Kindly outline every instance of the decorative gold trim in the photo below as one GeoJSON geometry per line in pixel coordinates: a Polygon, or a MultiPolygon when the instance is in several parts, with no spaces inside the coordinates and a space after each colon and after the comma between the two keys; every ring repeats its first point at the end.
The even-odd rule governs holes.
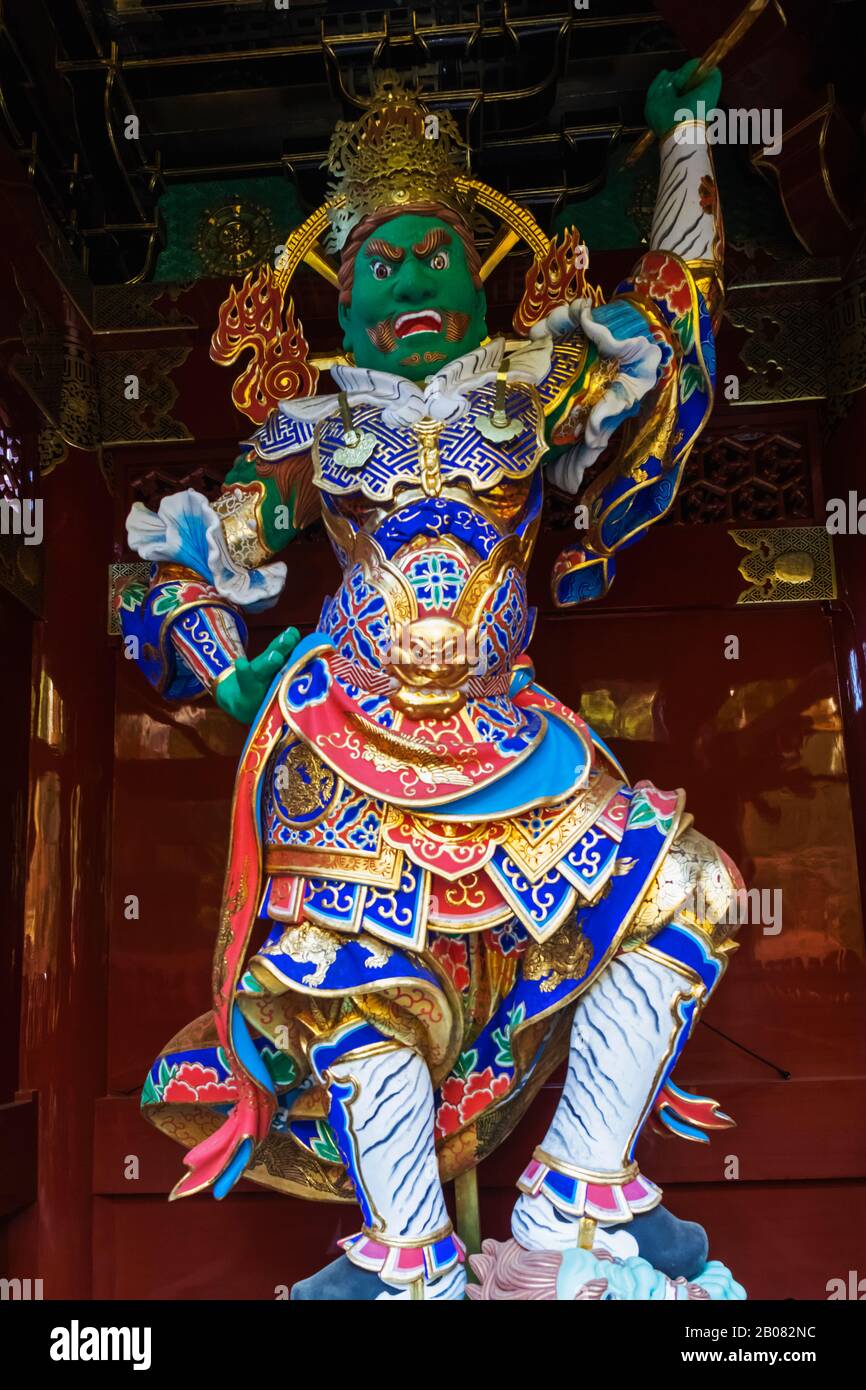
{"type": "Polygon", "coordinates": [[[362,1233],[369,1238],[390,1248],[419,1249],[443,1239],[452,1233],[454,1228],[450,1220],[446,1224],[427,1235],[416,1238],[399,1238],[373,1231],[362,1225],[362,1233]]]}
{"type": "MultiPolygon", "coordinates": [[[[308,264],[333,285],[336,273],[322,250],[320,241],[331,225],[331,214],[345,206],[345,195],[338,195],[324,203],[287,236],[275,278],[280,289],[285,295],[294,275],[302,263],[308,264]]],[[[498,217],[515,236],[526,243],[535,256],[543,255],[549,245],[549,240],[531,213],[506,195],[474,178],[458,175],[455,182],[459,191],[470,196],[478,206],[498,217]]],[[[482,269],[482,278],[486,279],[512,247],[501,253],[501,241],[488,256],[482,269]]]]}
{"type": "Polygon", "coordinates": [[[476,626],[486,603],[501,582],[504,574],[510,568],[516,568],[525,573],[535,535],[528,532],[523,536],[512,534],[497,542],[486,559],[477,565],[469,575],[453,611],[453,616],[469,628],[476,626]]]}
{"type": "Polygon", "coordinates": [[[671,1027],[667,1045],[663,1055],[659,1061],[643,1107],[623,1146],[623,1151],[626,1155],[634,1144],[649,1113],[661,1080],[670,1062],[683,1026],[683,1020],[677,1015],[681,1001],[690,997],[698,999],[707,993],[706,987],[698,975],[686,967],[681,970],[677,968],[678,964],[643,942],[635,951],[667,966],[676,973],[691,981],[687,990],[680,988],[673,990],[669,1004],[671,1027]]]}
{"type": "MultiPolygon", "coordinates": [[[[698,973],[685,963],[676,960],[654,946],[651,941],[639,941],[633,946],[629,946],[628,954],[643,955],[657,963],[665,966],[689,982],[689,994],[695,997],[706,992],[706,986],[698,973]]],[[[706,943],[710,954],[722,964],[726,966],[727,962],[726,958],[720,955],[705,931],[692,927],[699,933],[706,943]]],[[[681,999],[689,996],[679,990],[673,1004],[678,1004],[681,999]]]]}
{"type": "MultiPolygon", "coordinates": [[[[498,816],[489,812],[473,814],[461,811],[458,802],[453,812],[449,812],[447,806],[437,809],[436,819],[446,822],[452,820],[469,824],[479,821],[492,821],[508,819],[525,813],[536,808],[539,799],[535,796],[515,807],[509,807],[498,816]]],[[[569,798],[588,781],[594,761],[591,743],[581,730],[569,724],[568,727],[585,749],[587,756],[586,764],[581,771],[577,773],[574,781],[552,804],[556,804],[569,798]]],[[[546,711],[533,707],[545,723],[548,717],[557,718],[555,711],[546,711]]]]}
{"type": "MultiPolygon", "coordinates": [[[[162,672],[155,688],[166,699],[170,698],[165,693],[169,680],[169,656],[168,647],[171,637],[169,626],[185,613],[198,610],[203,607],[210,609],[223,609],[235,620],[237,611],[231,604],[214,593],[213,596],[209,595],[204,602],[200,599],[180,604],[165,615],[160,626],[159,639],[159,655],[162,665],[162,672]]],[[[185,696],[180,698],[179,703],[189,703],[195,699],[202,698],[200,694],[196,696],[185,696]]]]}
{"type": "MultiPolygon", "coordinates": [[[[362,1186],[367,1205],[376,1223],[380,1229],[384,1228],[386,1223],[375,1203],[373,1196],[364,1180],[360,1162],[360,1148],[354,1126],[352,1106],[360,1094],[361,1086],[357,1078],[350,1074],[339,1077],[340,1084],[348,1084],[351,1088],[352,1094],[343,1101],[343,1105],[348,1133],[354,1152],[355,1158],[353,1180],[356,1176],[362,1186]]],[[[337,1058],[334,1063],[335,1067],[343,1059],[337,1058]]]]}
{"type": "MultiPolygon", "coordinates": [[[[572,373],[543,406],[545,418],[549,420],[563,403],[574,395],[577,387],[583,389],[584,373],[590,345],[585,339],[578,342],[563,341],[554,344],[553,357],[565,358],[572,357],[576,359],[572,373]]],[[[600,366],[606,359],[600,359],[600,366]]]]}
{"type": "MultiPolygon", "coordinates": [[[[656,480],[637,480],[635,485],[612,502],[606,511],[592,518],[592,524],[588,536],[589,546],[604,559],[614,554],[645,527],[646,522],[618,538],[615,546],[608,548],[601,542],[601,530],[604,521],[610,513],[620,508],[648,486],[652,486],[656,480]]],[[[626,461],[634,451],[631,436],[627,433],[614,461],[587,489],[583,500],[591,507],[611,479],[628,471],[626,461]]],[[[707,402],[702,420],[695,426],[691,438],[679,456],[678,467],[684,467],[692,448],[711,415],[714,403],[714,393],[711,376],[707,369],[697,335],[694,346],[707,387],[707,402]]],[[[698,313],[697,292],[693,276],[686,263],[672,252],[665,252],[667,256],[680,264],[687,276],[691,299],[693,320],[697,323],[698,313]]],[[[657,309],[637,294],[629,293],[619,297],[634,302],[651,321],[660,321],[657,309]]],[[[666,403],[666,417],[661,424],[663,447],[667,448],[671,438],[673,413],[676,403],[675,399],[666,403]]],[[[643,422],[638,415],[636,425],[642,441],[651,429],[659,430],[659,422],[651,416],[643,422]]],[[[653,518],[653,524],[657,524],[670,510],[676,499],[675,490],[666,509],[653,518]]],[[[675,397],[677,378],[672,375],[668,392],[675,397]]]]}
{"type": "Polygon", "coordinates": [[[832,539],[824,526],[730,530],[729,535],[736,544],[751,553],[739,563],[738,570],[749,586],[738,595],[737,604],[790,603],[829,600],[837,597],[837,586],[832,539]]]}
{"type": "Polygon", "coordinates": [[[610,1186],[623,1186],[633,1181],[639,1174],[639,1164],[635,1161],[624,1167],[618,1172],[612,1173],[579,1166],[552,1156],[539,1146],[533,1151],[533,1158],[551,1170],[587,1183],[610,1186]]]}
{"type": "MultiPolygon", "coordinates": [[[[625,785],[601,772],[597,779],[578,794],[575,799],[561,806],[542,837],[532,840],[523,832],[517,817],[509,817],[509,826],[502,844],[509,856],[523,873],[533,881],[543,876],[581,836],[594,826],[625,785]]],[[[535,808],[539,813],[548,812],[549,807],[539,806],[535,808]]]]}
{"type": "Polygon", "coordinates": [[[113,562],[108,566],[108,602],[107,633],[111,636],[122,636],[122,628],[119,609],[115,607],[114,601],[120,589],[132,580],[149,585],[151,564],[147,561],[113,562]]]}
{"type": "Polygon", "coordinates": [[[265,542],[263,508],[267,494],[266,483],[259,478],[242,483],[237,481],[225,484],[222,492],[212,506],[219,517],[229,554],[234,563],[246,569],[255,569],[271,560],[275,554],[265,542]]]}
{"type": "Polygon", "coordinates": [[[212,683],[211,688],[211,693],[213,693],[220,684],[230,675],[235,674],[235,664],[233,661],[226,669],[219,673],[212,683]]]}
{"type": "Polygon", "coordinates": [[[402,872],[403,851],[396,849],[384,840],[377,854],[367,855],[276,846],[264,846],[264,871],[269,875],[294,874],[307,878],[338,877],[354,883],[393,888],[398,886],[402,872]]]}
{"type": "MultiPolygon", "coordinates": [[[[831,183],[826,158],[826,145],[830,122],[835,112],[835,91],[833,83],[828,83],[826,89],[827,96],[824,103],[783,133],[783,151],[785,141],[800,133],[818,120],[822,122],[818,140],[818,151],[822,180],[829,201],[847,230],[852,230],[854,225],[840,205],[831,183]]],[[[788,223],[797,239],[808,255],[814,254],[811,247],[800,232],[791,214],[785,195],[785,188],[778,165],[758,150],[750,157],[753,167],[773,174],[788,223]]]]}
{"type": "MultiPolygon", "coordinates": [[[[384,1039],[380,1041],[364,1045],[341,1053],[331,1065],[335,1066],[347,1061],[375,1056],[402,1050],[411,1045],[391,1038],[384,1039]]],[[[326,1074],[330,1072],[330,1066],[324,1069],[326,1074]]],[[[363,1016],[359,1015],[359,1020],[363,1016]]]]}
{"type": "Polygon", "coordinates": [[[457,1232],[469,1254],[479,1253],[481,1249],[481,1232],[477,1168],[457,1175],[454,1180],[457,1232]]]}
{"type": "Polygon", "coordinates": [[[418,609],[414,589],[404,574],[387,559],[382,548],[366,530],[360,530],[355,538],[352,557],[353,561],[361,564],[371,585],[381,593],[386,603],[392,628],[408,623],[418,617],[418,609]]]}

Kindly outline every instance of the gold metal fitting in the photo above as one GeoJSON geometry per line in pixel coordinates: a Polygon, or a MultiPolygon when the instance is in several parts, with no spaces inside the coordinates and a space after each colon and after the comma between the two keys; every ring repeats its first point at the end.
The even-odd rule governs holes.
{"type": "Polygon", "coordinates": [[[399,685],[389,698],[395,707],[412,719],[447,718],[465,705],[464,687],[477,656],[478,632],[458,620],[445,616],[432,616],[404,623],[396,631],[390,654],[389,669],[399,685]]]}

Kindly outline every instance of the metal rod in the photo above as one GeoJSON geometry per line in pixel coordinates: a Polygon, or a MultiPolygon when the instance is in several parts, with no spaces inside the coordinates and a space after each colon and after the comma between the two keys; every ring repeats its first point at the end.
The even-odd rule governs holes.
{"type": "MultiPolygon", "coordinates": [[[[745,8],[706,52],[682,91],[687,92],[700,85],[710,73],[742,39],[768,5],[769,0],[750,0],[745,8]]],[[[656,139],[655,133],[648,129],[640,140],[634,145],[625,160],[625,167],[630,167],[640,159],[656,139]]]]}
{"type": "MultiPolygon", "coordinates": [[[[227,52],[170,54],[159,57],[122,58],[119,65],[125,70],[145,69],[225,62],[253,61],[296,56],[317,56],[321,50],[321,39],[263,48],[240,49],[227,52]]],[[[414,34],[422,43],[445,39],[496,38],[505,32],[501,23],[458,23],[444,24],[435,22],[416,26],[414,34]]],[[[602,29],[655,24],[659,21],[655,12],[594,19],[581,17],[579,24],[582,29],[602,29]]],[[[556,16],[511,17],[509,24],[515,32],[528,34],[558,32],[562,21],[556,16]]],[[[353,34],[327,34],[327,43],[335,48],[356,47],[365,44],[380,43],[388,37],[384,28],[380,30],[366,30],[353,34]]],[[[108,59],[60,60],[55,66],[58,72],[81,72],[97,70],[107,65],[108,59]]],[[[149,7],[152,14],[169,13],[180,7],[149,7]]],[[[568,24],[574,26],[579,22],[569,16],[568,24]]]]}
{"type": "Polygon", "coordinates": [[[479,270],[479,277],[483,283],[507,255],[520,239],[518,233],[509,228],[493,246],[479,270]]]}
{"type": "Polygon", "coordinates": [[[776,1072],[782,1079],[787,1080],[791,1078],[791,1073],[728,1035],[718,1028],[702,1019],[700,1024],[730,1043],[748,1055],[754,1058],[776,1072]]]}
{"type": "Polygon", "coordinates": [[[339,287],[339,281],[337,271],[318,246],[314,245],[304,254],[303,261],[314,270],[330,284],[335,287],[339,287]]]}
{"type": "Polygon", "coordinates": [[[477,1167],[455,1177],[454,1184],[456,1211],[456,1223],[457,1231],[469,1254],[480,1253],[481,1247],[480,1213],[479,1208],[477,1167]]]}

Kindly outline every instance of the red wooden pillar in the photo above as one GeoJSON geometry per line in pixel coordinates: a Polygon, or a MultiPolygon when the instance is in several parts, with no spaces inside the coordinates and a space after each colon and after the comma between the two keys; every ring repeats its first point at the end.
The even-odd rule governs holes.
{"type": "MultiPolygon", "coordinates": [[[[20,987],[26,825],[28,800],[28,723],[32,616],[13,595],[0,587],[0,651],[3,657],[0,678],[0,724],[5,746],[0,765],[0,1223],[34,1199],[36,1163],[35,1134],[35,1098],[16,1096],[18,1079],[20,987]]],[[[5,1269],[5,1240],[0,1236],[0,1266],[5,1269]]]]}
{"type": "Polygon", "coordinates": [[[826,451],[825,492],[828,500],[841,499],[846,503],[850,521],[858,522],[863,529],[833,536],[839,596],[839,604],[834,607],[834,632],[839,684],[845,730],[845,751],[859,853],[861,897],[866,904],[866,512],[858,515],[857,504],[866,499],[866,396],[865,389],[852,396],[850,411],[831,437],[826,451]]]}
{"type": "Polygon", "coordinates": [[[34,641],[21,1028],[21,1088],[38,1094],[38,1200],[11,1220],[8,1234],[7,1275],[42,1280],[44,1298],[88,1297],[91,1290],[93,1101],[105,1091],[105,1018],[107,1006],[107,878],[112,787],[114,668],[105,627],[107,568],[111,555],[112,505],[93,456],[72,453],[43,483],[46,567],[44,621],[35,623],[34,641]]]}

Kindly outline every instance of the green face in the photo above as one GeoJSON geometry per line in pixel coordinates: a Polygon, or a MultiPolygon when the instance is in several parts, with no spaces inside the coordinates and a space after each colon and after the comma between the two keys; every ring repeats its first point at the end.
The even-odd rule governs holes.
{"type": "Polygon", "coordinates": [[[376,228],[359,249],[355,262],[351,302],[338,308],[346,352],[353,353],[355,364],[419,380],[432,374],[449,362],[477,347],[486,336],[486,294],[473,285],[462,240],[451,226],[433,216],[402,214],[376,228]]]}

